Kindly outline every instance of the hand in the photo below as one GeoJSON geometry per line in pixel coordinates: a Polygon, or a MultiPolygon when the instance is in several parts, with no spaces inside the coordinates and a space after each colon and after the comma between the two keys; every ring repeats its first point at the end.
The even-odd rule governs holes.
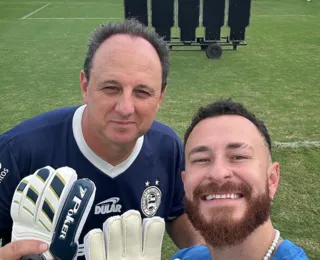
{"type": "Polygon", "coordinates": [[[121,216],[115,216],[106,220],[103,225],[103,232],[99,229],[93,229],[84,238],[86,260],[161,260],[161,253],[163,237],[165,228],[165,224],[163,219],[159,217],[155,217],[144,219],[142,226],[140,212],[133,210],[129,210],[121,216]]]}
{"type": "Polygon", "coordinates": [[[45,252],[48,248],[47,244],[40,241],[34,240],[23,240],[19,241],[15,241],[10,243],[5,246],[0,248],[0,260],[9,260],[7,259],[14,260],[19,260],[25,255],[37,254],[41,254],[45,252]]]}
{"type": "MultiPolygon", "coordinates": [[[[47,250],[40,256],[33,256],[29,255],[24,259],[51,259],[70,260],[75,258],[78,247],[78,239],[93,202],[95,194],[95,186],[93,182],[87,179],[77,180],[77,175],[75,171],[68,167],[63,167],[55,170],[49,166],[47,166],[24,178],[17,187],[14,194],[11,206],[11,215],[13,220],[12,239],[13,241],[17,240],[34,239],[44,242],[49,245],[49,250],[47,250]]],[[[27,245],[23,244],[23,248],[27,245]]]]}

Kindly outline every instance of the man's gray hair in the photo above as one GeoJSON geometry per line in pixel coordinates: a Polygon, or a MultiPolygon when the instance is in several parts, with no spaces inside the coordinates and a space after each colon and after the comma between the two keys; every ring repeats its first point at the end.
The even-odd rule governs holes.
{"type": "Polygon", "coordinates": [[[170,62],[169,49],[167,44],[157,33],[150,30],[138,21],[138,20],[131,18],[133,19],[127,19],[122,22],[118,23],[108,23],[100,25],[99,27],[95,29],[89,40],[87,53],[85,58],[84,67],[83,69],[88,82],[90,78],[90,73],[92,66],[92,61],[95,54],[97,50],[103,42],[113,35],[120,34],[124,34],[143,38],[149,42],[155,49],[159,57],[161,63],[162,69],[162,89],[163,91],[167,84],[167,80],[170,68],[170,62]]]}

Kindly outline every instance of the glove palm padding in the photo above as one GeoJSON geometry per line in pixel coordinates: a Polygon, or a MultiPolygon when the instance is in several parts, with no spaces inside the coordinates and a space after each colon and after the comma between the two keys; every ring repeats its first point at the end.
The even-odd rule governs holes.
{"type": "Polygon", "coordinates": [[[90,231],[85,238],[85,254],[87,260],[161,260],[161,253],[163,237],[165,228],[165,224],[163,219],[159,217],[155,217],[144,219],[142,226],[140,212],[133,210],[129,210],[121,216],[115,216],[107,219],[103,225],[103,231],[96,229],[90,231]]]}

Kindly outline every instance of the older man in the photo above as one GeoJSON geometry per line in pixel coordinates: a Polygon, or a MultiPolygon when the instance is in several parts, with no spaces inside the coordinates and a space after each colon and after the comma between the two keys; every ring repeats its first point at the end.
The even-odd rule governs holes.
{"type": "MultiPolygon", "coordinates": [[[[90,230],[100,226],[108,218],[131,209],[139,210],[143,217],[159,216],[165,219],[167,230],[178,247],[183,248],[196,243],[196,236],[184,213],[183,202],[183,186],[180,173],[184,168],[184,159],[182,142],[170,127],[154,120],[156,114],[165,95],[170,64],[168,47],[162,39],[135,20],[126,20],[120,23],[103,25],[97,28],[90,39],[83,69],[80,73],[80,83],[84,105],[75,107],[66,107],[45,113],[23,122],[0,136],[0,161],[2,169],[5,173],[0,182],[0,235],[3,239],[4,244],[10,241],[12,222],[10,215],[10,207],[14,191],[21,179],[33,173],[38,169],[48,165],[56,169],[65,165],[75,169],[79,178],[90,178],[95,184],[97,190],[94,203],[80,238],[79,259],[84,257],[83,237],[90,230]]],[[[46,246],[39,248],[40,243],[27,241],[18,241],[0,249],[0,259],[18,259],[24,255],[46,250],[46,246]]]]}

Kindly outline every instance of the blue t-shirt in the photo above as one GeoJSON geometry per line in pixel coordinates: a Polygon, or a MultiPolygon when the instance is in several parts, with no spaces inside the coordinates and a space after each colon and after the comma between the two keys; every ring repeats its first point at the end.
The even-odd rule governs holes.
{"type": "MultiPolygon", "coordinates": [[[[284,240],[278,247],[273,257],[272,256],[272,260],[309,260],[303,249],[297,246],[290,241],[288,240],[284,240]]],[[[208,247],[202,246],[194,246],[184,249],[183,249],[176,253],[172,258],[172,260],[211,260],[211,256],[208,247]]]]}
{"type": "Polygon", "coordinates": [[[10,214],[10,210],[13,193],[20,180],[26,176],[32,174],[38,169],[48,165],[54,168],[68,166],[76,170],[79,178],[90,178],[97,185],[95,200],[79,241],[80,245],[78,255],[84,256],[83,238],[92,228],[101,228],[104,221],[111,216],[119,215],[130,209],[140,210],[142,217],[160,216],[169,221],[183,214],[183,197],[184,193],[181,175],[184,165],[183,146],[181,141],[172,129],[162,123],[155,121],[145,135],[139,138],[131,155],[122,163],[116,166],[111,165],[99,157],[89,148],[84,140],[81,127],[81,119],[85,106],[79,107],[67,107],[45,113],[23,122],[0,136],[0,229],[12,230],[12,220],[10,214]]]}

